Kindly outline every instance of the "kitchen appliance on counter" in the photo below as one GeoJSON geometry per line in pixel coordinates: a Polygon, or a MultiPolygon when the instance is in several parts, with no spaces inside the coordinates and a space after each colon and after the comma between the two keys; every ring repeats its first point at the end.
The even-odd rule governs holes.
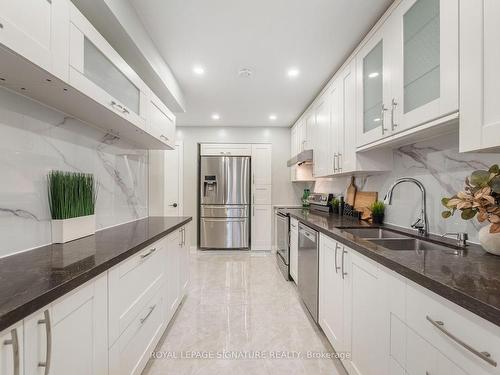
{"type": "Polygon", "coordinates": [[[334,197],[334,195],[330,193],[310,193],[307,199],[309,204],[309,209],[311,210],[325,212],[327,213],[330,212],[330,203],[331,201],[334,197]]]}
{"type": "Polygon", "coordinates": [[[278,267],[287,281],[290,280],[289,271],[289,260],[290,256],[289,241],[289,216],[279,210],[277,210],[275,214],[276,224],[276,240],[277,252],[276,254],[278,267]]]}
{"type": "Polygon", "coordinates": [[[250,207],[250,157],[212,156],[202,156],[200,162],[200,215],[199,236],[201,249],[248,249],[250,244],[250,221],[249,217],[250,207]]]}
{"type": "Polygon", "coordinates": [[[316,323],[318,322],[318,299],[319,277],[319,239],[318,232],[299,222],[298,231],[299,238],[298,241],[298,287],[299,293],[304,303],[310,314],[316,323]]]}

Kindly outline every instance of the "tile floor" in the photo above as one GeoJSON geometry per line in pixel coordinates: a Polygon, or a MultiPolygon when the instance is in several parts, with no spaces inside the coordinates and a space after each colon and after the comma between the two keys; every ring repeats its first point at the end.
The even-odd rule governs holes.
{"type": "Polygon", "coordinates": [[[188,294],[163,338],[157,348],[165,358],[150,360],[143,374],[153,375],[216,374],[259,374],[263,375],[298,374],[323,374],[336,375],[344,373],[332,359],[308,359],[307,352],[332,354],[332,349],[323,334],[309,317],[301,304],[296,288],[292,282],[286,282],[277,268],[274,255],[266,253],[255,254],[248,252],[199,252],[191,254],[191,283],[188,294]],[[204,359],[186,357],[195,355],[213,357],[204,359]]]}

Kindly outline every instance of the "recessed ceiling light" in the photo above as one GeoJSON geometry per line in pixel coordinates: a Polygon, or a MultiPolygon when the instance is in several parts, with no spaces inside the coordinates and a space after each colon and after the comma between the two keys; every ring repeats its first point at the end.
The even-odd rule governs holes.
{"type": "Polygon", "coordinates": [[[287,73],[288,77],[293,78],[297,77],[300,73],[300,71],[296,68],[292,68],[290,69],[289,69],[287,73]]]}
{"type": "Polygon", "coordinates": [[[278,118],[277,117],[275,114],[271,114],[270,116],[269,114],[269,120],[274,121],[278,118]]]}
{"type": "Polygon", "coordinates": [[[205,69],[201,66],[198,65],[193,68],[193,72],[197,75],[203,75],[205,73],[205,69]]]}
{"type": "Polygon", "coordinates": [[[253,73],[251,69],[249,68],[241,68],[238,72],[238,74],[240,78],[249,78],[251,77],[253,73]]]}
{"type": "Polygon", "coordinates": [[[379,73],[377,72],[373,72],[369,74],[368,77],[370,78],[374,78],[379,76],[379,73]]]}
{"type": "Polygon", "coordinates": [[[220,119],[220,115],[218,113],[214,113],[213,115],[212,113],[212,117],[211,115],[212,120],[218,120],[220,119]]]}
{"type": "Polygon", "coordinates": [[[380,122],[382,120],[380,118],[376,118],[372,121],[376,122],[380,122]]]}

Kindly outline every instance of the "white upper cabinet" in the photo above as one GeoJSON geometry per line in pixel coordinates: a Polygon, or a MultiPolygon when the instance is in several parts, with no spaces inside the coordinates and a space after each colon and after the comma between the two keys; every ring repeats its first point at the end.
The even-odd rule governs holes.
{"type": "Polygon", "coordinates": [[[154,93],[150,91],[148,106],[147,125],[147,131],[154,136],[163,142],[173,150],[175,147],[175,116],[166,106],[154,93]]]}
{"type": "Polygon", "coordinates": [[[385,27],[379,29],[358,53],[356,58],[357,62],[357,80],[358,145],[367,144],[389,135],[388,124],[390,118],[387,114],[388,108],[385,103],[390,102],[389,67],[388,57],[390,45],[385,36],[390,31],[385,27]]]}
{"type": "Polygon", "coordinates": [[[313,158],[314,162],[313,169],[313,177],[319,177],[331,174],[331,166],[333,165],[330,148],[330,108],[330,100],[328,93],[325,93],[318,101],[314,111],[315,121],[315,125],[312,132],[314,141],[313,146],[313,158]]]}
{"type": "Polygon", "coordinates": [[[449,120],[439,120],[458,111],[458,0],[403,0],[359,51],[357,55],[358,95],[358,134],[357,145],[362,146],[427,123],[434,122],[436,126],[449,120]]]}
{"type": "Polygon", "coordinates": [[[200,149],[200,156],[218,156],[222,155],[233,156],[252,156],[252,144],[226,144],[215,143],[211,144],[201,144],[200,149]]]}
{"type": "Polygon", "coordinates": [[[148,89],[144,83],[123,59],[76,8],[72,5],[70,20],[70,74],[69,83],[76,88],[112,111],[123,117],[135,125],[144,130],[146,121],[148,89]]]}
{"type": "Polygon", "coordinates": [[[68,31],[67,27],[69,15],[69,8],[66,0],[26,0],[20,1],[0,0],[0,43],[42,68],[64,80],[67,80],[67,60],[64,56],[68,45],[68,31]]]}
{"type": "Polygon", "coordinates": [[[252,168],[252,186],[265,185],[272,185],[272,145],[268,144],[253,144],[252,147],[252,158],[251,162],[252,168]]]}
{"type": "Polygon", "coordinates": [[[469,151],[485,150],[500,147],[500,107],[498,103],[498,97],[500,90],[500,75],[498,71],[500,64],[500,51],[497,44],[500,39],[500,2],[492,0],[462,0],[460,4],[460,77],[461,81],[460,90],[460,151],[464,152],[469,151]]]}
{"type": "Polygon", "coordinates": [[[385,103],[390,113],[390,132],[399,132],[440,118],[458,111],[459,81],[459,65],[458,0],[405,0],[397,8],[389,21],[395,25],[390,37],[394,39],[391,45],[390,67],[392,92],[390,101],[385,103]]]}

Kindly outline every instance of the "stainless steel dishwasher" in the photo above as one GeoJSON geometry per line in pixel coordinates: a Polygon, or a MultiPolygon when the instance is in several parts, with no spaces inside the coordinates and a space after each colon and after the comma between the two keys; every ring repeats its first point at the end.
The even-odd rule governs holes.
{"type": "Polygon", "coordinates": [[[299,222],[298,266],[298,285],[299,293],[304,303],[315,322],[318,322],[318,288],[319,284],[318,280],[319,262],[319,256],[318,258],[319,249],[318,232],[299,222]]]}

